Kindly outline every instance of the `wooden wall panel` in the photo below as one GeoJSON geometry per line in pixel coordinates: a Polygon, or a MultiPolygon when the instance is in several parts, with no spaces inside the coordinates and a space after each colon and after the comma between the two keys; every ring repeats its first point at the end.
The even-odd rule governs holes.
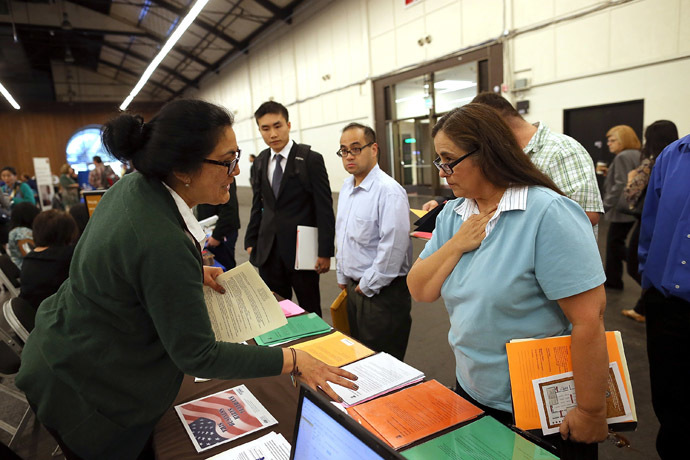
{"type": "MultiPolygon", "coordinates": [[[[60,168],[66,161],[66,145],[71,136],[79,129],[90,124],[102,124],[117,115],[118,111],[113,105],[78,105],[62,106],[24,109],[17,111],[0,111],[0,168],[7,166],[15,167],[19,175],[25,174],[34,175],[32,157],[49,157],[53,174],[58,174],[60,168]]],[[[147,105],[133,111],[139,113],[148,121],[160,107],[147,105]]]]}

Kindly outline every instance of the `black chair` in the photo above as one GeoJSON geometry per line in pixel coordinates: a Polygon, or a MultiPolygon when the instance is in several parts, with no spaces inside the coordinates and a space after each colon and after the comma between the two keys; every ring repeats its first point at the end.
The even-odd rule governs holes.
{"type": "Polygon", "coordinates": [[[19,294],[19,288],[20,270],[6,253],[0,256],[0,285],[6,289],[10,295],[10,297],[17,297],[19,294]]]}
{"type": "MultiPolygon", "coordinates": [[[[24,395],[16,389],[2,384],[0,387],[0,392],[4,393],[27,405],[26,409],[21,420],[17,426],[13,426],[6,422],[0,420],[0,429],[4,430],[12,436],[7,446],[11,449],[15,444],[29,424],[32,416],[32,411],[24,395]]],[[[0,341],[0,377],[6,378],[12,376],[18,372],[20,365],[20,357],[5,340],[0,341]]],[[[6,331],[2,331],[2,336],[6,335],[6,331]]]]}
{"type": "Polygon", "coordinates": [[[3,305],[3,314],[8,324],[18,337],[25,343],[28,338],[30,332],[33,331],[36,312],[31,304],[26,299],[15,297],[6,301],[3,305]]]}

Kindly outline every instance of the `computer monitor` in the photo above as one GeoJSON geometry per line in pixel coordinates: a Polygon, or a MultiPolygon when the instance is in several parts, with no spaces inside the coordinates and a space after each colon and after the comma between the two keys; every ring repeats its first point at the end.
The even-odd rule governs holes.
{"type": "Polygon", "coordinates": [[[89,217],[92,217],[94,210],[104,194],[106,193],[106,190],[93,190],[89,191],[83,191],[82,194],[86,203],[89,217]]]}
{"type": "Polygon", "coordinates": [[[307,460],[348,459],[373,460],[405,459],[403,457],[360,425],[347,414],[338,409],[330,402],[306,386],[302,385],[300,391],[299,403],[293,439],[293,446],[290,459],[307,460]]]}

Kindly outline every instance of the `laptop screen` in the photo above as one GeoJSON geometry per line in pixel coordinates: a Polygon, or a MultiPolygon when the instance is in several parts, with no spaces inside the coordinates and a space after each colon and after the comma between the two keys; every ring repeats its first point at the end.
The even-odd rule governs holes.
{"type": "Polygon", "coordinates": [[[393,459],[402,459],[403,457],[379,440],[347,415],[319,396],[309,388],[302,386],[295,430],[291,459],[307,460],[348,459],[366,460],[393,459]]]}

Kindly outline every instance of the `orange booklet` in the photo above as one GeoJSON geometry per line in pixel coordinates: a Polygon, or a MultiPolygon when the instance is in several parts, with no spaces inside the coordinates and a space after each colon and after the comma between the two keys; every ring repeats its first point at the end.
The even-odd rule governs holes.
{"type": "MultiPolygon", "coordinates": [[[[570,335],[550,338],[515,340],[506,345],[512,392],[513,409],[516,426],[524,430],[541,429],[540,418],[532,380],[573,371],[570,352],[571,339],[570,335]]],[[[615,429],[631,430],[636,427],[637,419],[630,377],[621,337],[620,331],[608,331],[606,335],[607,348],[610,362],[616,362],[621,373],[624,387],[627,394],[632,414],[632,420],[611,426],[615,429]]]]}
{"type": "Polygon", "coordinates": [[[397,449],[452,426],[478,417],[484,412],[435,380],[431,380],[347,409],[348,413],[357,421],[391,446],[397,449]]]}
{"type": "Polygon", "coordinates": [[[338,367],[345,365],[374,354],[372,350],[362,344],[338,331],[329,335],[291,346],[292,348],[304,350],[314,357],[330,365],[338,367]]]}

